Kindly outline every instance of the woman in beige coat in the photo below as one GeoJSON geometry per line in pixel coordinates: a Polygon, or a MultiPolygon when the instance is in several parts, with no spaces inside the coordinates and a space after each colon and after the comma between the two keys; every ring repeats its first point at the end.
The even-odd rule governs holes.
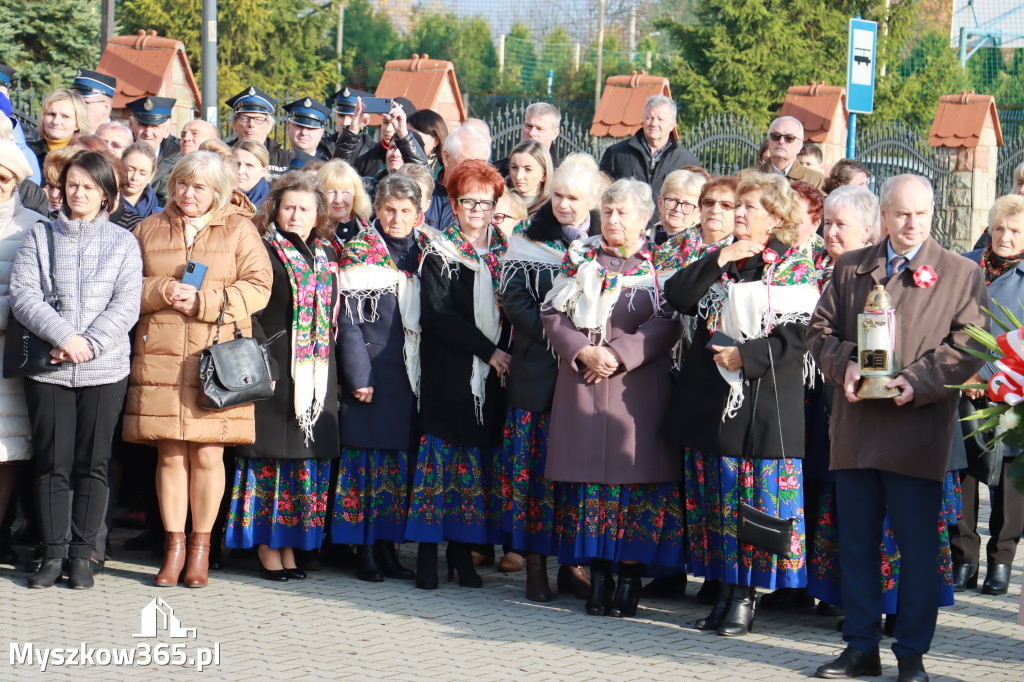
{"type": "Polygon", "coordinates": [[[251,205],[233,202],[231,184],[222,161],[214,153],[199,151],[185,156],[173,169],[168,181],[167,209],[143,221],[136,231],[143,257],[144,275],[141,316],[135,338],[134,355],[124,417],[124,438],[132,442],[155,444],[158,450],[157,490],[166,537],[164,562],[153,583],[158,586],[175,585],[186,562],[184,528],[191,502],[193,531],[189,539],[184,579],[186,586],[198,588],[207,584],[210,537],[224,489],[223,446],[254,442],[255,432],[252,404],[214,411],[199,406],[198,358],[201,351],[213,343],[217,320],[226,294],[227,300],[220,342],[232,339],[236,325],[244,336],[251,336],[251,315],[267,305],[272,281],[271,265],[253,222],[251,205]],[[208,268],[199,290],[179,282],[190,259],[208,268]]]}

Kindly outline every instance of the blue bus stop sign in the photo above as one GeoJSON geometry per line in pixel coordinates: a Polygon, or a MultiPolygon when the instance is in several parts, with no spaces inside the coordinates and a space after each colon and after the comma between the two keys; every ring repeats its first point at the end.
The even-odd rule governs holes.
{"type": "Polygon", "coordinates": [[[873,100],[875,84],[875,70],[877,35],[877,22],[858,19],[849,19],[849,43],[847,93],[847,108],[850,113],[871,114],[873,110],[873,100]]]}

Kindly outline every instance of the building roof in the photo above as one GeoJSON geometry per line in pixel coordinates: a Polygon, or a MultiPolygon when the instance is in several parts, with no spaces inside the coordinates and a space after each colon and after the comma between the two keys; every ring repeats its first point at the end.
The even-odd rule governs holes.
{"type": "Polygon", "coordinates": [[[663,95],[671,97],[669,82],[666,77],[649,75],[644,71],[633,71],[630,75],[609,76],[606,80],[606,85],[593,119],[590,134],[597,137],[623,138],[632,135],[641,128],[645,105],[648,98],[655,95],[663,95]]]}
{"type": "Polygon", "coordinates": [[[1004,143],[994,97],[990,95],[981,95],[965,91],[957,95],[948,95],[940,97],[937,111],[930,130],[929,144],[934,147],[977,147],[983,130],[990,118],[995,132],[997,146],[1004,143]]]}
{"type": "MultiPolygon", "coordinates": [[[[393,60],[386,62],[384,72],[374,94],[378,97],[406,97],[419,109],[430,109],[436,112],[450,125],[465,122],[466,114],[453,63],[449,61],[429,59],[429,54],[413,54],[411,59],[393,60]]],[[[382,119],[378,114],[371,117],[371,125],[379,125],[382,119]]]]}
{"type": "Polygon", "coordinates": [[[809,85],[793,86],[788,89],[786,97],[780,110],[779,116],[793,116],[803,124],[806,141],[820,144],[826,141],[833,124],[836,112],[840,109],[846,114],[846,92],[845,88],[812,81],[809,85]]]}
{"type": "Polygon", "coordinates": [[[147,96],[159,95],[161,88],[168,79],[168,72],[174,60],[178,60],[185,74],[188,87],[194,103],[200,104],[200,92],[188,60],[184,45],[181,41],[159,36],[152,30],[147,33],[140,29],[135,36],[115,36],[108,42],[96,70],[117,78],[117,89],[115,93],[113,107],[117,109],[124,108],[128,102],[147,96]]]}

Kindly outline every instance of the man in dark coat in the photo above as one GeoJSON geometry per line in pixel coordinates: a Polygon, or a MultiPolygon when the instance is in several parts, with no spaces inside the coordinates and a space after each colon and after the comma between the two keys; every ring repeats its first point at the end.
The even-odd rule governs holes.
{"type": "MultiPolygon", "coordinates": [[[[349,127],[355,114],[358,98],[372,96],[374,94],[351,89],[346,87],[337,92],[329,98],[328,103],[334,102],[333,110],[336,132],[324,136],[323,143],[332,150],[332,158],[334,150],[340,139],[340,132],[349,127]]],[[[354,158],[358,158],[375,146],[376,142],[364,131],[359,134],[359,139],[354,158]]]]}
{"type": "Polygon", "coordinates": [[[797,158],[803,147],[804,131],[801,121],[791,116],[785,116],[774,120],[769,127],[768,138],[768,147],[769,159],[755,168],[745,169],[740,172],[740,177],[755,170],[762,173],[772,173],[784,175],[791,183],[799,181],[805,182],[820,190],[824,181],[822,173],[804,166],[797,158]]]}
{"type": "Polygon", "coordinates": [[[899,611],[892,648],[899,662],[899,679],[908,682],[928,680],[921,657],[929,650],[938,617],[939,573],[936,564],[940,549],[938,525],[947,463],[957,423],[958,390],[948,387],[965,382],[983,364],[961,348],[977,347],[963,330],[971,323],[987,329],[989,322],[981,307],[988,305],[982,272],[975,263],[944,249],[930,237],[934,202],[931,184],[921,176],[901,175],[887,180],[881,190],[881,215],[889,237],[879,244],[841,255],[812,319],[806,342],[819,368],[835,385],[831,429],[831,466],[836,482],[846,649],[838,659],[817,669],[818,678],[840,678],[881,674],[877,620],[882,610],[881,545],[885,515],[888,511],[900,550],[899,611]],[[886,385],[900,393],[893,399],[861,399],[856,395],[860,374],[857,361],[858,318],[874,286],[883,285],[897,312],[901,372],[886,385]]]}
{"type": "MultiPolygon", "coordinates": [[[[675,128],[677,109],[674,101],[663,95],[649,97],[645,105],[642,127],[632,138],[614,144],[605,151],[600,163],[600,170],[606,173],[614,180],[625,178],[634,178],[650,184],[654,197],[659,196],[661,187],[667,174],[686,166],[700,166],[700,162],[692,152],[679,144],[675,128]]],[[[656,208],[651,218],[651,225],[661,219],[656,208]]]]}
{"type": "MultiPolygon", "coordinates": [[[[527,107],[525,113],[521,141],[532,139],[544,144],[551,156],[552,166],[556,170],[560,162],[553,144],[560,132],[561,113],[557,108],[547,102],[534,102],[527,107]]],[[[493,165],[504,178],[508,179],[509,169],[509,156],[496,161],[493,165]]]]}
{"type": "Polygon", "coordinates": [[[323,143],[324,130],[330,111],[324,106],[308,97],[289,103],[283,107],[289,115],[286,128],[291,148],[291,163],[294,167],[298,162],[304,165],[316,160],[327,161],[332,158],[333,148],[323,143]]]}
{"type": "Polygon", "coordinates": [[[224,102],[232,109],[231,122],[236,135],[226,140],[227,144],[234,146],[240,139],[249,139],[265,146],[269,153],[268,173],[272,182],[289,170],[291,154],[274,140],[268,137],[275,124],[274,113],[277,103],[276,99],[255,87],[251,86],[224,102]]]}
{"type": "Polygon", "coordinates": [[[131,112],[129,126],[137,142],[144,142],[154,149],[158,158],[152,182],[156,182],[168,176],[179,157],[179,144],[170,134],[170,119],[177,100],[167,97],[144,97],[128,103],[127,106],[131,112]]]}

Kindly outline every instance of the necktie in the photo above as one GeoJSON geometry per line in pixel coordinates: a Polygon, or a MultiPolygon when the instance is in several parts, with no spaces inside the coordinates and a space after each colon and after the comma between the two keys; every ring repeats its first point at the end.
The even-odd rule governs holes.
{"type": "Polygon", "coordinates": [[[907,263],[907,258],[896,254],[890,261],[890,276],[894,276],[899,274],[907,263]]]}

